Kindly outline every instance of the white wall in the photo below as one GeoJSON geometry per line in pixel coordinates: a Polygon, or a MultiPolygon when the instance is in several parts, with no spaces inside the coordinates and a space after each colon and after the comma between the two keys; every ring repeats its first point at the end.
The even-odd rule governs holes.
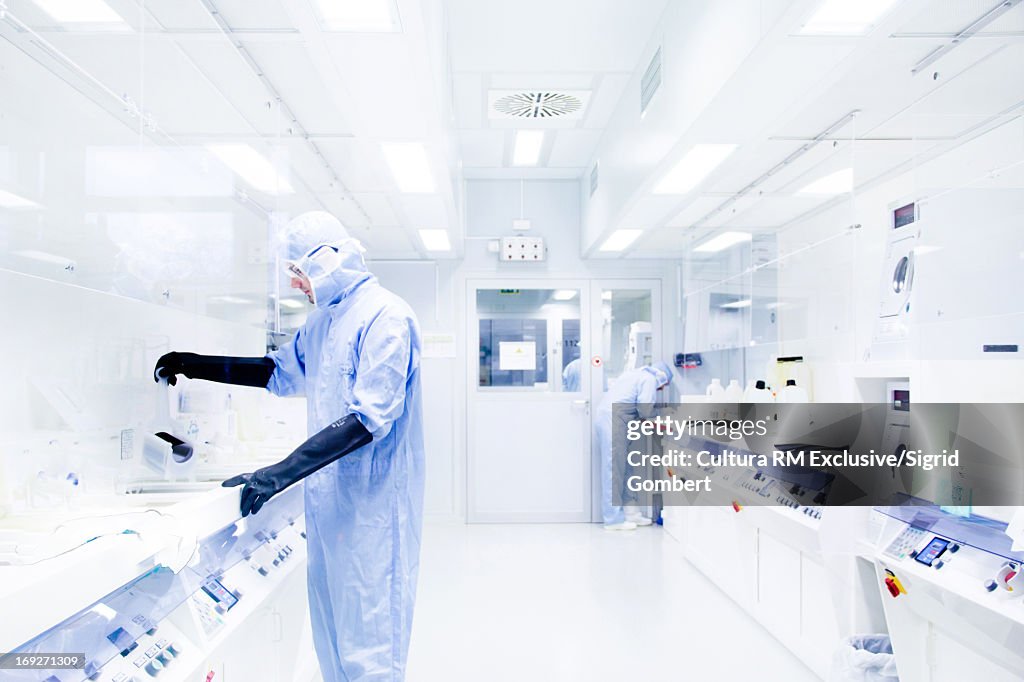
{"type": "MultiPolygon", "coordinates": [[[[676,326],[670,316],[675,314],[675,263],[668,261],[617,260],[587,261],[580,258],[580,183],[574,180],[528,181],[521,188],[520,181],[494,180],[470,180],[465,183],[467,240],[463,260],[438,260],[435,265],[411,262],[369,262],[383,284],[406,298],[417,313],[423,332],[447,332],[456,334],[459,351],[457,359],[425,359],[423,363],[424,408],[428,458],[426,512],[433,517],[460,520],[465,518],[466,500],[465,490],[466,436],[465,409],[467,396],[466,353],[475,353],[474,340],[466,338],[466,279],[494,279],[496,288],[503,284],[510,286],[517,280],[544,278],[588,279],[595,278],[644,278],[662,280],[664,334],[672,335],[676,326]],[[530,235],[545,238],[549,259],[540,263],[501,263],[487,248],[488,241],[512,234],[511,221],[520,217],[520,189],[524,216],[532,221],[530,235]]],[[[663,348],[674,350],[674,339],[665,336],[663,348]]]]}

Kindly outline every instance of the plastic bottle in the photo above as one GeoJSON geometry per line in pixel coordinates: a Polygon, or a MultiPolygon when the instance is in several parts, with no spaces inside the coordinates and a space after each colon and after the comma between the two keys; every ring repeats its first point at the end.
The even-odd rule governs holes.
{"type": "Polygon", "coordinates": [[[725,390],[724,399],[727,402],[734,402],[738,403],[743,401],[743,391],[737,380],[732,379],[725,390]]]}
{"type": "Polygon", "coordinates": [[[718,378],[713,378],[708,386],[706,390],[706,396],[710,398],[709,402],[723,402],[725,395],[725,389],[721,384],[721,380],[718,378]]]}
{"type": "Polygon", "coordinates": [[[748,403],[761,403],[772,402],[772,397],[771,393],[767,388],[765,381],[761,380],[755,382],[751,382],[748,386],[743,395],[743,402],[748,403]]]}
{"type": "Polygon", "coordinates": [[[801,387],[797,386],[795,379],[788,379],[781,393],[780,402],[787,403],[808,403],[808,396],[806,390],[801,387]]]}

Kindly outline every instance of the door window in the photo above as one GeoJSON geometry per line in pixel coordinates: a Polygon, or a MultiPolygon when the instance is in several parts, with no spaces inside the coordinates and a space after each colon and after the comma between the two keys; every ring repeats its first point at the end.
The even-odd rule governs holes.
{"type": "Polygon", "coordinates": [[[479,322],[479,368],[478,387],[491,390],[502,389],[560,392],[580,390],[578,381],[574,384],[566,380],[572,373],[571,362],[579,359],[580,337],[580,293],[578,289],[509,289],[477,289],[477,314],[479,322]]]}

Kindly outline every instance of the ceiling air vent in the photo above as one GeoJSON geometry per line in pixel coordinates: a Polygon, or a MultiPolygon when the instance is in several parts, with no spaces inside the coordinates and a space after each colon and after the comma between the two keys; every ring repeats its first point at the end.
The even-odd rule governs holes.
{"type": "Polygon", "coordinates": [[[590,96],[590,91],[561,91],[541,90],[519,91],[493,90],[489,92],[489,116],[493,119],[520,119],[542,120],[546,119],[577,120],[582,118],[590,96]]]}
{"type": "Polygon", "coordinates": [[[661,49],[659,46],[642,77],[640,85],[640,108],[641,114],[643,114],[659,88],[662,81],[662,68],[661,49]]]}
{"type": "Polygon", "coordinates": [[[590,196],[593,196],[596,191],[598,187],[599,181],[599,164],[596,162],[590,174],[590,196]]]}

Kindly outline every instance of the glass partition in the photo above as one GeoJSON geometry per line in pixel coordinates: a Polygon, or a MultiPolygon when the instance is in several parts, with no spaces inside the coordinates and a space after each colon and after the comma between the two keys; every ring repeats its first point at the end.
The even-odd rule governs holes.
{"type": "Polygon", "coordinates": [[[267,273],[274,254],[267,246],[275,216],[309,202],[290,170],[292,122],[279,109],[234,45],[202,3],[174,11],[165,3],[117,4],[102,18],[51,16],[34,2],[13,0],[0,16],[0,215],[1,269],[251,325],[276,327],[277,294],[290,301],[289,290],[267,273]],[[223,62],[222,73],[207,73],[212,53],[223,62]],[[203,41],[190,40],[190,30],[205,32],[203,41]],[[172,19],[178,32],[169,40],[167,27],[172,19]]]}

